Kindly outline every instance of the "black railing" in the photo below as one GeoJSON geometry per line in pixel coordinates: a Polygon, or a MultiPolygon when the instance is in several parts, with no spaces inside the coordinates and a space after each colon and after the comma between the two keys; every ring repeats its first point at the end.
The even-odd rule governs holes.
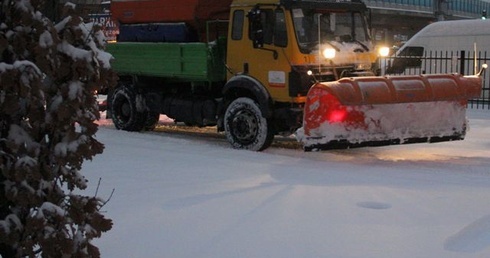
{"type": "MultiPolygon", "coordinates": [[[[471,75],[479,73],[483,64],[490,64],[490,53],[478,51],[461,51],[457,52],[451,51],[428,51],[422,56],[414,56],[392,57],[384,58],[380,60],[381,72],[383,74],[405,75],[428,74],[451,73],[458,73],[466,75],[471,75]]],[[[479,109],[486,109],[490,110],[490,68],[482,72],[483,84],[483,88],[480,98],[471,99],[469,103],[469,107],[479,109]]]]}

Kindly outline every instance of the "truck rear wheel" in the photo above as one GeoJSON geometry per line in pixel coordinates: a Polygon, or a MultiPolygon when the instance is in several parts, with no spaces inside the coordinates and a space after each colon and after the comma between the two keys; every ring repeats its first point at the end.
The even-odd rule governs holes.
{"type": "Polygon", "coordinates": [[[269,147],[273,141],[274,135],[270,125],[270,121],[262,116],[262,113],[257,103],[253,99],[243,97],[242,98],[238,98],[231,103],[226,110],[224,119],[225,135],[234,148],[241,149],[245,149],[255,151],[260,151],[269,147]]]}
{"type": "Polygon", "coordinates": [[[112,119],[114,124],[117,129],[129,131],[140,131],[144,129],[146,121],[148,117],[148,112],[144,111],[138,110],[138,102],[137,98],[138,94],[131,87],[125,86],[121,86],[115,90],[112,99],[111,112],[112,110],[112,119]]]}
{"type": "Polygon", "coordinates": [[[149,112],[151,111],[147,112],[147,117],[145,121],[145,123],[144,130],[151,131],[155,129],[157,125],[158,121],[159,123],[160,114],[155,112],[149,112]]]}

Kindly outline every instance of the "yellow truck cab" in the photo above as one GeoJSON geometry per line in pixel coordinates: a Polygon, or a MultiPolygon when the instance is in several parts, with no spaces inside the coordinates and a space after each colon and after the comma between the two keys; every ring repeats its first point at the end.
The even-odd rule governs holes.
{"type": "Polygon", "coordinates": [[[302,103],[313,78],[320,81],[330,81],[345,77],[372,75],[371,66],[376,58],[364,13],[366,9],[363,3],[355,1],[291,1],[267,0],[259,2],[248,0],[236,0],[232,2],[227,51],[227,65],[233,73],[228,73],[228,80],[239,73],[247,74],[256,79],[266,88],[274,101],[302,103]],[[307,71],[313,71],[312,77],[307,75],[307,71]]]}

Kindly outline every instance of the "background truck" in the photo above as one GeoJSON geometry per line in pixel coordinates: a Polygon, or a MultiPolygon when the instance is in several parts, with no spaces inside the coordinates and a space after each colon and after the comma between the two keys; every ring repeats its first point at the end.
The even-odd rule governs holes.
{"type": "Polygon", "coordinates": [[[315,81],[332,81],[344,77],[372,75],[371,68],[376,56],[369,32],[366,17],[366,6],[359,0],[340,1],[336,0],[264,0],[260,1],[244,0],[181,0],[121,1],[113,0],[111,6],[112,18],[119,22],[120,32],[117,43],[108,45],[107,49],[114,57],[113,67],[119,75],[119,85],[109,97],[110,113],[117,129],[132,131],[153,129],[161,113],[188,125],[207,126],[217,125],[218,131],[224,131],[228,140],[234,147],[255,150],[262,150],[268,147],[276,134],[290,134],[301,126],[304,104],[308,90],[315,81]]]}
{"type": "Polygon", "coordinates": [[[233,147],[258,151],[265,149],[271,144],[275,135],[297,133],[306,150],[324,149],[333,146],[359,146],[463,139],[466,128],[465,110],[467,98],[479,94],[481,84],[478,77],[446,76],[396,78],[374,77],[373,66],[376,62],[377,54],[371,40],[366,16],[367,8],[360,0],[153,0],[142,1],[113,0],[111,4],[113,19],[119,22],[118,42],[107,46],[107,51],[114,56],[113,68],[119,75],[119,84],[108,97],[109,111],[116,128],[131,131],[150,130],[154,128],[161,113],[187,125],[204,126],[217,126],[217,131],[223,131],[233,147]],[[418,123],[423,116],[441,120],[434,127],[431,118],[418,123]]]}

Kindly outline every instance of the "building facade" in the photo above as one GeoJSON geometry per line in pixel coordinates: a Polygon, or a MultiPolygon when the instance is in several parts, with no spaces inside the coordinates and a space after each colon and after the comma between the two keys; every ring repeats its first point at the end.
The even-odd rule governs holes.
{"type": "Polygon", "coordinates": [[[373,35],[376,42],[387,45],[396,45],[401,44],[412,36],[421,29],[430,23],[442,20],[467,19],[477,19],[486,18],[486,12],[490,10],[490,2],[485,0],[363,0],[371,11],[371,22],[373,30],[373,35]]]}
{"type": "MultiPolygon", "coordinates": [[[[401,44],[412,36],[421,29],[430,23],[440,20],[469,19],[479,19],[486,14],[487,10],[490,11],[490,0],[363,0],[371,11],[370,15],[372,28],[372,34],[376,43],[395,46],[401,44]]],[[[94,13],[102,13],[110,1],[105,0],[56,0],[47,2],[53,2],[53,7],[58,9],[66,3],[69,2],[76,4],[78,9],[82,15],[87,16],[94,13]]],[[[53,14],[55,21],[57,16],[53,14]]]]}

